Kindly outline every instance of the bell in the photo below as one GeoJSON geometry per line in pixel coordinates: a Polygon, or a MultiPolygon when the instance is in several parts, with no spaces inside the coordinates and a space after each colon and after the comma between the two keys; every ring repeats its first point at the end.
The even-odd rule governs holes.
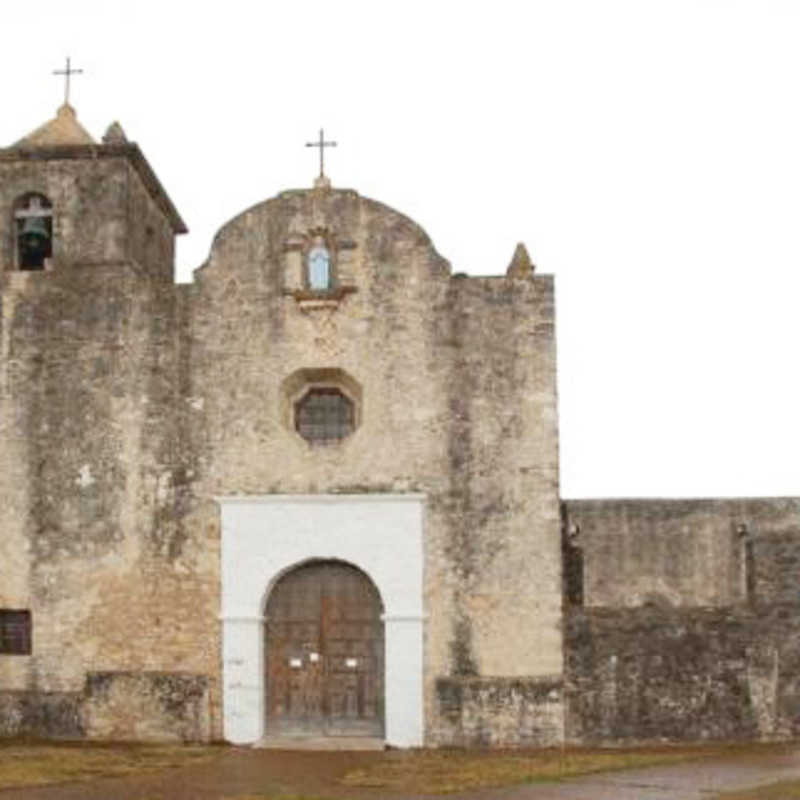
{"type": "Polygon", "coordinates": [[[24,220],[20,235],[26,239],[37,238],[46,241],[50,239],[50,235],[48,231],[46,221],[40,217],[29,217],[24,220]]]}

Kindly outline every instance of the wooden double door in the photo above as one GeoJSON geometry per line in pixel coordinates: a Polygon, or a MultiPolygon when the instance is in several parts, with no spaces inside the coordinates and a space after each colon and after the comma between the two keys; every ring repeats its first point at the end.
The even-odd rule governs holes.
{"type": "Polygon", "coordinates": [[[384,651],[383,608],[377,589],[363,572],[343,562],[320,561],[303,565],[282,577],[273,589],[266,608],[265,647],[267,734],[282,736],[384,736],[384,651]]]}

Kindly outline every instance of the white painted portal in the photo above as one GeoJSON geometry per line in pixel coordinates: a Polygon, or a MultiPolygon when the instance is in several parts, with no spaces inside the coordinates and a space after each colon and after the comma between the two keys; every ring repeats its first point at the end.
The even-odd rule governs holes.
{"type": "Polygon", "coordinates": [[[278,495],[216,498],[221,507],[222,529],[221,570],[222,583],[223,691],[224,737],[236,745],[258,741],[270,732],[265,729],[264,610],[269,593],[281,575],[309,559],[336,559],[354,564],[369,576],[378,589],[385,608],[385,720],[387,744],[402,747],[423,745],[423,494],[394,495],[278,495]]]}

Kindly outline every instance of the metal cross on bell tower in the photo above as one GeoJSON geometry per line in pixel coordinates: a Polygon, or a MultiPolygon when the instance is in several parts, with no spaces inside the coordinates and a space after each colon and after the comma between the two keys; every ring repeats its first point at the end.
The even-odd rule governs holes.
{"type": "Polygon", "coordinates": [[[54,70],[53,75],[61,75],[65,76],[65,84],[64,105],[69,105],[69,101],[71,77],[72,75],[83,74],[83,69],[75,69],[71,68],[71,61],[70,57],[66,57],[66,66],[64,70],[54,70]]]}
{"type": "Polygon", "coordinates": [[[319,149],[320,165],[319,180],[325,180],[324,169],[324,147],[336,147],[338,142],[332,141],[325,141],[324,136],[324,130],[320,128],[319,136],[319,140],[315,142],[307,142],[305,146],[308,147],[318,147],[319,149]]]}

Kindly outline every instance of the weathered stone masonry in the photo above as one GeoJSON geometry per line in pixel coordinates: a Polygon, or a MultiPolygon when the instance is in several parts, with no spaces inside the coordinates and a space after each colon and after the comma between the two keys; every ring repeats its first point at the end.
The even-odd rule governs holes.
{"type": "Polygon", "coordinates": [[[605,742],[692,739],[772,739],[796,737],[800,731],[800,548],[800,500],[779,498],[727,500],[566,501],[565,530],[577,530],[584,561],[584,608],[567,607],[565,632],[566,738],[575,742],[605,742]]]}
{"type": "MultiPolygon", "coordinates": [[[[257,609],[222,609],[221,542],[242,532],[221,529],[220,498],[262,497],[423,498],[421,615],[399,581],[391,625],[422,624],[421,744],[498,746],[676,738],[765,738],[795,735],[798,725],[797,582],[800,500],[565,502],[559,500],[553,279],[535,273],[522,247],[505,275],[479,278],[454,275],[421,228],[400,213],[322,181],[314,189],[287,191],[238,215],[222,227],[192,285],[173,284],[173,240],[186,227],[139,150],[115,125],[99,144],[79,126],[71,109],[61,109],[56,119],[0,154],[0,606],[31,611],[31,654],[0,654],[0,734],[77,738],[205,740],[222,738],[226,719],[254,711],[226,707],[222,696],[251,697],[256,685],[222,688],[246,655],[221,651],[221,625],[266,626],[257,609]],[[354,409],[353,432],[335,444],[312,445],[295,430],[295,403],[313,385],[345,393],[354,409]],[[52,255],[41,270],[19,271],[14,208],[30,192],[52,203],[52,255]],[[325,245],[334,279],[328,291],[310,291],[306,260],[310,247],[325,245]]],[[[261,539],[241,569],[259,570],[261,539]]],[[[286,535],[264,526],[263,537],[286,535]]],[[[324,551],[336,558],[335,540],[324,551]]]]}

